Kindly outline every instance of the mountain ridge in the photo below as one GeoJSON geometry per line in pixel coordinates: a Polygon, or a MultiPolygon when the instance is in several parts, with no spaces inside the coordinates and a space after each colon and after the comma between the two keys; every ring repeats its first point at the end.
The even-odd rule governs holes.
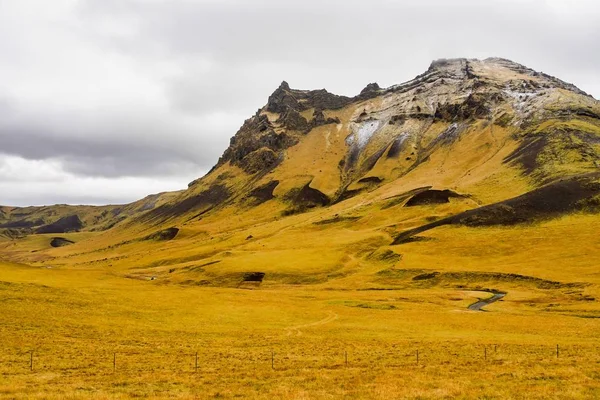
{"type": "MultiPolygon", "coordinates": [[[[377,83],[370,83],[355,97],[339,96],[324,90],[293,90],[285,80],[268,98],[267,103],[242,125],[216,164],[206,175],[191,182],[186,190],[155,195],[124,206],[87,207],[84,212],[63,207],[54,220],[34,207],[28,215],[11,212],[5,206],[0,217],[0,228],[15,228],[14,223],[22,220],[24,234],[62,218],[83,213],[83,230],[107,230],[119,225],[186,223],[219,209],[236,206],[241,210],[275,201],[279,206],[276,214],[288,215],[337,204],[357,196],[397,191],[410,181],[412,186],[436,186],[441,189],[469,193],[471,184],[462,184],[474,171],[485,169],[480,163],[490,163],[532,189],[561,178],[595,170],[600,162],[598,143],[600,103],[573,85],[503,58],[473,59],[457,58],[434,60],[425,72],[406,82],[381,89],[377,83]],[[475,159],[446,184],[429,178],[432,161],[456,147],[460,149],[457,154],[475,159]],[[477,149],[466,151],[459,145],[468,142],[477,149]]],[[[507,196],[474,193],[477,202],[500,201],[523,192],[507,190],[507,196]]],[[[484,185],[495,173],[488,171],[475,185],[484,185]]],[[[443,167],[436,165],[440,177],[444,176],[443,167]]],[[[445,163],[458,163],[450,157],[445,163]]]]}

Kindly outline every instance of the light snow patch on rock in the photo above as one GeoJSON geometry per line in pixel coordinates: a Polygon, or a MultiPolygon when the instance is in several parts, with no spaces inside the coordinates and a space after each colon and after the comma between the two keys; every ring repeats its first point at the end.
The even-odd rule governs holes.
{"type": "Polygon", "coordinates": [[[357,144],[359,148],[363,148],[369,141],[373,135],[378,129],[380,125],[380,120],[371,120],[365,122],[360,125],[355,134],[357,144]]]}

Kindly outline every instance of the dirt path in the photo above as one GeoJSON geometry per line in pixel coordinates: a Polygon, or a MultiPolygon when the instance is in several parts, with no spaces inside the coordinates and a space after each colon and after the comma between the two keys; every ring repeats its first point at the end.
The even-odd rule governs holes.
{"type": "Polygon", "coordinates": [[[480,300],[468,306],[468,309],[474,311],[486,311],[481,309],[483,308],[483,307],[495,302],[506,296],[506,293],[496,292],[495,294],[494,292],[492,297],[486,299],[480,300]]]}
{"type": "Polygon", "coordinates": [[[294,333],[297,337],[302,335],[301,329],[323,325],[335,321],[338,317],[338,315],[332,312],[329,312],[329,315],[325,318],[319,321],[307,324],[286,328],[287,336],[292,336],[294,333]]]}

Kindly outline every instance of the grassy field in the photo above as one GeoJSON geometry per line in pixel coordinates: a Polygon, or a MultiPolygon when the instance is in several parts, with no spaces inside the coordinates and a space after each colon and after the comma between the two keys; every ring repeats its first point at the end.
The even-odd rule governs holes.
{"type": "MultiPolygon", "coordinates": [[[[322,227],[288,220],[295,228],[284,227],[279,220],[252,231],[266,245],[244,242],[224,258],[218,246],[207,260],[222,259],[222,276],[263,266],[267,274],[261,287],[252,291],[237,287],[224,278],[209,285],[197,284],[211,272],[183,269],[199,261],[182,261],[175,272],[161,274],[162,262],[149,269],[148,244],[126,245],[111,268],[106,252],[81,252],[75,247],[36,251],[36,246],[47,246],[44,236],[2,242],[5,250],[11,245],[26,251],[7,253],[32,260],[31,265],[2,262],[0,285],[0,398],[132,398],[136,397],[221,398],[251,397],[260,398],[598,398],[600,394],[600,308],[598,304],[600,241],[596,233],[600,223],[594,215],[573,215],[541,224],[509,228],[440,228],[427,233],[429,240],[388,247],[403,257],[390,262],[362,255],[365,250],[355,244],[351,253],[347,245],[358,237],[363,246],[376,239],[366,223],[327,229],[334,239],[297,242],[322,227]],[[468,304],[490,296],[490,288],[507,292],[505,299],[486,307],[487,312],[467,311],[468,304]],[[268,241],[271,230],[277,230],[277,245],[268,241]],[[54,259],[37,258],[48,253],[63,257],[54,259]],[[101,263],[81,262],[95,255],[101,263]],[[145,265],[138,274],[132,261],[145,265]],[[437,272],[433,279],[413,278],[437,272]],[[152,269],[159,280],[146,279],[152,269]],[[343,263],[335,270],[327,269],[338,262],[343,263]],[[300,271],[309,277],[302,281],[300,271]]],[[[195,230],[179,238],[177,258],[189,258],[188,251],[205,254],[195,230]]],[[[223,246],[231,248],[238,235],[230,233],[223,246]]],[[[103,240],[86,233],[87,240],[103,240]]],[[[303,219],[320,217],[308,214],[303,219]]]]}

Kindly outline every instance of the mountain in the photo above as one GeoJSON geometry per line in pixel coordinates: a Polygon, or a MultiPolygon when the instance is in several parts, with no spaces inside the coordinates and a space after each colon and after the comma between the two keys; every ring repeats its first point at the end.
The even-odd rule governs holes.
{"type": "Polygon", "coordinates": [[[54,249],[47,243],[36,245],[34,256],[27,238],[21,239],[28,252],[11,250],[9,257],[13,260],[61,265],[87,265],[120,267],[126,276],[157,277],[163,281],[203,285],[232,285],[251,272],[259,271],[277,283],[327,282],[363,272],[367,266],[395,265],[402,257],[400,245],[429,239],[420,234],[448,227],[477,236],[486,227],[537,224],[571,215],[597,213],[600,208],[600,103],[573,85],[503,58],[434,60],[426,72],[405,83],[385,88],[371,82],[355,97],[338,96],[323,90],[297,90],[284,81],[269,97],[266,105],[244,122],[212,170],[180,192],[159,194],[125,206],[85,207],[0,208],[0,227],[6,237],[4,245],[23,235],[81,231],[74,244],[54,249]]]}

